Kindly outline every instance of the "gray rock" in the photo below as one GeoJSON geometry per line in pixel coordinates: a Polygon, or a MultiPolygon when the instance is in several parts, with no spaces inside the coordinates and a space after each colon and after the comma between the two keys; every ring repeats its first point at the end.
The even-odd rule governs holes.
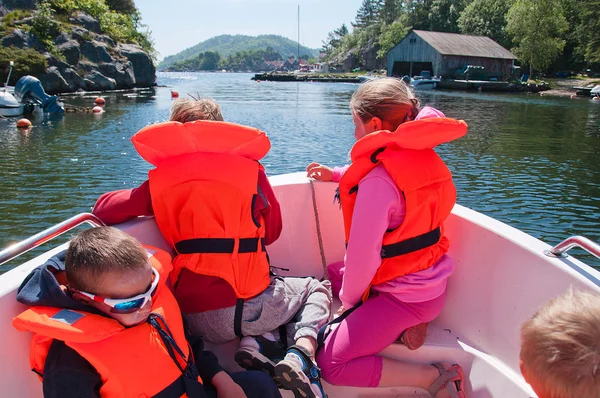
{"type": "Polygon", "coordinates": [[[367,44],[367,45],[360,53],[360,57],[362,62],[363,68],[370,71],[378,69],[384,69],[386,65],[385,64],[385,59],[378,59],[377,54],[380,48],[380,47],[376,39],[370,39],[367,44]]]}
{"type": "Polygon", "coordinates": [[[71,39],[70,35],[66,32],[62,32],[55,38],[54,42],[56,45],[60,45],[65,43],[71,40],[71,39]]]}
{"type": "Polygon", "coordinates": [[[107,35],[101,34],[103,35],[95,35],[94,40],[100,41],[106,43],[108,46],[113,47],[115,46],[115,42],[107,35]]]}
{"type": "Polygon", "coordinates": [[[64,92],[68,92],[70,87],[61,74],[57,67],[53,66],[48,68],[45,74],[39,76],[39,79],[42,83],[44,90],[49,94],[54,94],[64,92]]]}
{"type": "Polygon", "coordinates": [[[99,90],[103,91],[108,90],[112,90],[116,89],[116,81],[113,79],[105,76],[97,71],[93,71],[85,75],[84,80],[88,91],[92,91],[99,90]]]}
{"type": "Polygon", "coordinates": [[[82,77],[78,75],[77,71],[71,68],[68,68],[61,72],[61,74],[64,79],[69,87],[69,92],[73,92],[81,90],[85,90],[87,86],[85,81],[82,77]]]}
{"type": "Polygon", "coordinates": [[[131,44],[121,44],[118,48],[118,50],[122,56],[126,57],[132,63],[135,79],[135,87],[145,87],[154,86],[156,83],[156,69],[150,57],[140,46],[131,44]]]}
{"type": "Polygon", "coordinates": [[[68,20],[72,23],[83,26],[87,30],[97,33],[101,33],[102,32],[100,24],[98,20],[87,14],[83,12],[79,11],[68,20]]]}
{"type": "Polygon", "coordinates": [[[80,47],[81,52],[81,56],[85,57],[92,62],[96,63],[107,62],[114,62],[114,60],[108,51],[108,44],[104,43],[93,40],[91,41],[87,41],[82,43],[80,47]]]}
{"type": "Polygon", "coordinates": [[[343,70],[347,72],[351,71],[355,68],[358,67],[358,58],[355,53],[355,52],[351,50],[347,53],[342,62],[343,68],[343,70]]]}
{"type": "Polygon", "coordinates": [[[49,66],[53,66],[57,68],[61,72],[66,69],[70,67],[71,66],[67,63],[59,59],[52,54],[48,52],[46,52],[42,54],[46,59],[48,63],[49,66]]]}
{"type": "Polygon", "coordinates": [[[84,72],[84,74],[87,73],[97,70],[97,65],[89,62],[89,61],[80,60],[78,67],[79,70],[84,72]]]}
{"type": "Polygon", "coordinates": [[[71,28],[71,36],[76,40],[80,42],[91,40],[93,34],[91,33],[86,29],[82,27],[78,26],[75,26],[71,28]]]}
{"type": "Polygon", "coordinates": [[[70,40],[58,46],[58,50],[65,56],[67,62],[71,65],[75,65],[75,66],[79,63],[81,51],[80,50],[80,46],[78,42],[74,40],[70,40]]]}
{"type": "Polygon", "coordinates": [[[23,48],[28,46],[29,38],[27,33],[20,29],[16,29],[6,36],[1,39],[0,44],[4,47],[14,46],[18,48],[23,48]]]}
{"type": "Polygon", "coordinates": [[[28,46],[40,52],[46,52],[47,50],[46,46],[34,35],[30,32],[28,35],[28,46]]]}
{"type": "Polygon", "coordinates": [[[118,90],[119,89],[127,89],[135,87],[136,82],[133,68],[132,63],[128,61],[125,63],[120,62],[110,63],[99,64],[98,68],[103,74],[116,80],[118,90]]]}

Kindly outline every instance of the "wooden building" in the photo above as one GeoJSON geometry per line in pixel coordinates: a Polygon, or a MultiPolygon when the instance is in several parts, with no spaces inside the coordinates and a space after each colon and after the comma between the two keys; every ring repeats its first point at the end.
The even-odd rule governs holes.
{"type": "Polygon", "coordinates": [[[425,70],[430,71],[432,75],[442,77],[455,78],[457,70],[464,69],[467,65],[482,66],[490,76],[501,78],[511,75],[514,62],[517,58],[509,51],[488,37],[416,30],[412,30],[407,36],[387,53],[387,68],[388,76],[414,76],[425,70]]]}

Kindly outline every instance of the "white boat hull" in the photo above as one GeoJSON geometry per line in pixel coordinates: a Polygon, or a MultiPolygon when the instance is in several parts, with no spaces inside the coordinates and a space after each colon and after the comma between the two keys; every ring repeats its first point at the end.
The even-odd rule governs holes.
{"type": "Polygon", "coordinates": [[[25,105],[21,104],[19,106],[15,107],[0,107],[0,116],[5,117],[10,117],[19,116],[23,114],[24,110],[24,106],[25,105]]]}
{"type": "MultiPolygon", "coordinates": [[[[416,362],[425,363],[442,360],[460,363],[469,379],[467,395],[472,398],[527,398],[536,396],[520,376],[518,363],[520,326],[538,307],[572,286],[600,291],[600,273],[571,257],[564,259],[549,258],[542,253],[550,246],[516,229],[457,204],[446,224],[446,231],[451,241],[450,256],[456,261],[456,271],[449,281],[446,305],[440,317],[432,323],[425,346],[416,351],[410,351],[403,346],[394,344],[381,352],[382,356],[416,362]]],[[[324,273],[310,185],[302,172],[270,178],[281,205],[284,229],[280,239],[268,248],[273,266],[291,269],[283,275],[323,277],[324,273]]],[[[9,321],[26,307],[15,302],[16,289],[30,271],[51,256],[64,249],[62,245],[0,276],[0,318],[4,320],[0,327],[0,339],[5,342],[0,368],[0,382],[5,397],[41,397],[41,383],[29,369],[28,356],[30,334],[18,332],[12,328],[9,321]]],[[[343,222],[339,205],[332,203],[336,183],[314,183],[325,264],[342,260],[344,255],[343,222]]],[[[331,386],[325,385],[330,398],[367,396],[428,397],[425,391],[406,388],[371,389],[331,386]]],[[[170,249],[160,234],[153,218],[141,218],[119,226],[144,243],[170,249]]],[[[240,370],[232,359],[238,343],[212,347],[227,370],[240,370]]]]}

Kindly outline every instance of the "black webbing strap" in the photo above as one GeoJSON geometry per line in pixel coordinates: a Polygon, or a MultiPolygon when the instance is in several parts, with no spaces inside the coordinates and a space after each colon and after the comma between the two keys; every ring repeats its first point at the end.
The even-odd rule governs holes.
{"type": "Polygon", "coordinates": [[[241,338],[242,336],[242,327],[243,311],[244,299],[240,298],[238,298],[236,302],[235,312],[234,319],[234,331],[235,335],[241,338]]]}
{"type": "Polygon", "coordinates": [[[362,301],[359,304],[352,308],[347,310],[339,316],[326,324],[319,329],[317,336],[317,346],[318,348],[323,346],[327,337],[328,337],[329,333],[328,329],[332,326],[341,322],[349,316],[353,312],[362,305],[362,301]]]}
{"type": "Polygon", "coordinates": [[[279,335],[279,339],[281,342],[285,350],[287,351],[288,347],[287,332],[287,328],[285,323],[284,325],[280,325],[278,329],[279,335]]]}
{"type": "MultiPolygon", "coordinates": [[[[235,239],[231,238],[198,238],[194,239],[183,240],[176,243],[175,248],[178,254],[212,253],[233,253],[235,246],[235,239]]],[[[238,253],[251,253],[258,252],[259,240],[262,251],[266,250],[264,238],[243,238],[239,240],[238,253]]]]}
{"type": "Polygon", "coordinates": [[[381,252],[381,258],[390,258],[414,252],[431,246],[437,243],[441,237],[441,229],[439,227],[426,233],[403,241],[388,245],[383,245],[381,252]]]}

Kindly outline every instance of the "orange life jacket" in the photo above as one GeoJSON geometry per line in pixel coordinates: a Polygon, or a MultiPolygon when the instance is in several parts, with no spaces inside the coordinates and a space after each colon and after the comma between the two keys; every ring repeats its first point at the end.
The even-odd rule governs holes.
{"type": "MultiPolygon", "coordinates": [[[[382,262],[370,285],[377,285],[404,275],[426,269],[435,264],[449,249],[449,240],[443,233],[443,223],[449,215],[456,201],[456,190],[452,180],[452,175],[442,160],[432,148],[439,144],[459,138],[466,134],[467,126],[465,122],[446,118],[432,118],[402,123],[396,131],[380,131],[369,134],[356,142],[351,151],[351,165],[341,179],[339,192],[344,221],[346,241],[349,239],[359,182],[378,165],[384,166],[404,196],[406,207],[405,219],[398,228],[386,232],[383,237],[382,262]]],[[[362,299],[368,298],[368,289],[362,299]]]]}
{"type": "Polygon", "coordinates": [[[210,121],[195,121],[186,123],[168,122],[146,127],[133,136],[132,141],[139,154],[156,168],[148,172],[153,209],[158,226],[166,240],[175,247],[178,254],[173,263],[174,269],[171,275],[174,286],[182,269],[186,268],[198,274],[222,278],[231,285],[239,299],[247,299],[264,291],[269,284],[269,266],[264,245],[265,228],[263,219],[255,219],[253,213],[254,204],[258,197],[258,174],[261,166],[258,161],[266,155],[270,148],[270,141],[263,131],[231,123],[210,121]]]}
{"type": "Polygon", "coordinates": [[[73,349],[93,366],[100,375],[102,382],[100,393],[101,397],[152,397],[162,392],[170,397],[195,396],[192,390],[201,388],[201,380],[194,372],[195,366],[188,366],[192,359],[183,328],[183,323],[177,302],[165,284],[171,267],[171,258],[169,254],[159,249],[147,247],[153,267],[159,271],[160,277],[158,288],[152,299],[152,310],[151,317],[146,323],[126,328],[113,318],[86,312],[41,306],[31,307],[13,319],[13,326],[20,331],[30,331],[34,333],[31,344],[30,361],[32,370],[42,377],[47,356],[53,340],[60,340],[73,349]],[[154,319],[161,328],[169,333],[176,343],[177,348],[172,345],[168,348],[156,327],[152,325],[150,319],[154,319]],[[168,353],[171,348],[175,353],[174,358],[168,353]]]}

